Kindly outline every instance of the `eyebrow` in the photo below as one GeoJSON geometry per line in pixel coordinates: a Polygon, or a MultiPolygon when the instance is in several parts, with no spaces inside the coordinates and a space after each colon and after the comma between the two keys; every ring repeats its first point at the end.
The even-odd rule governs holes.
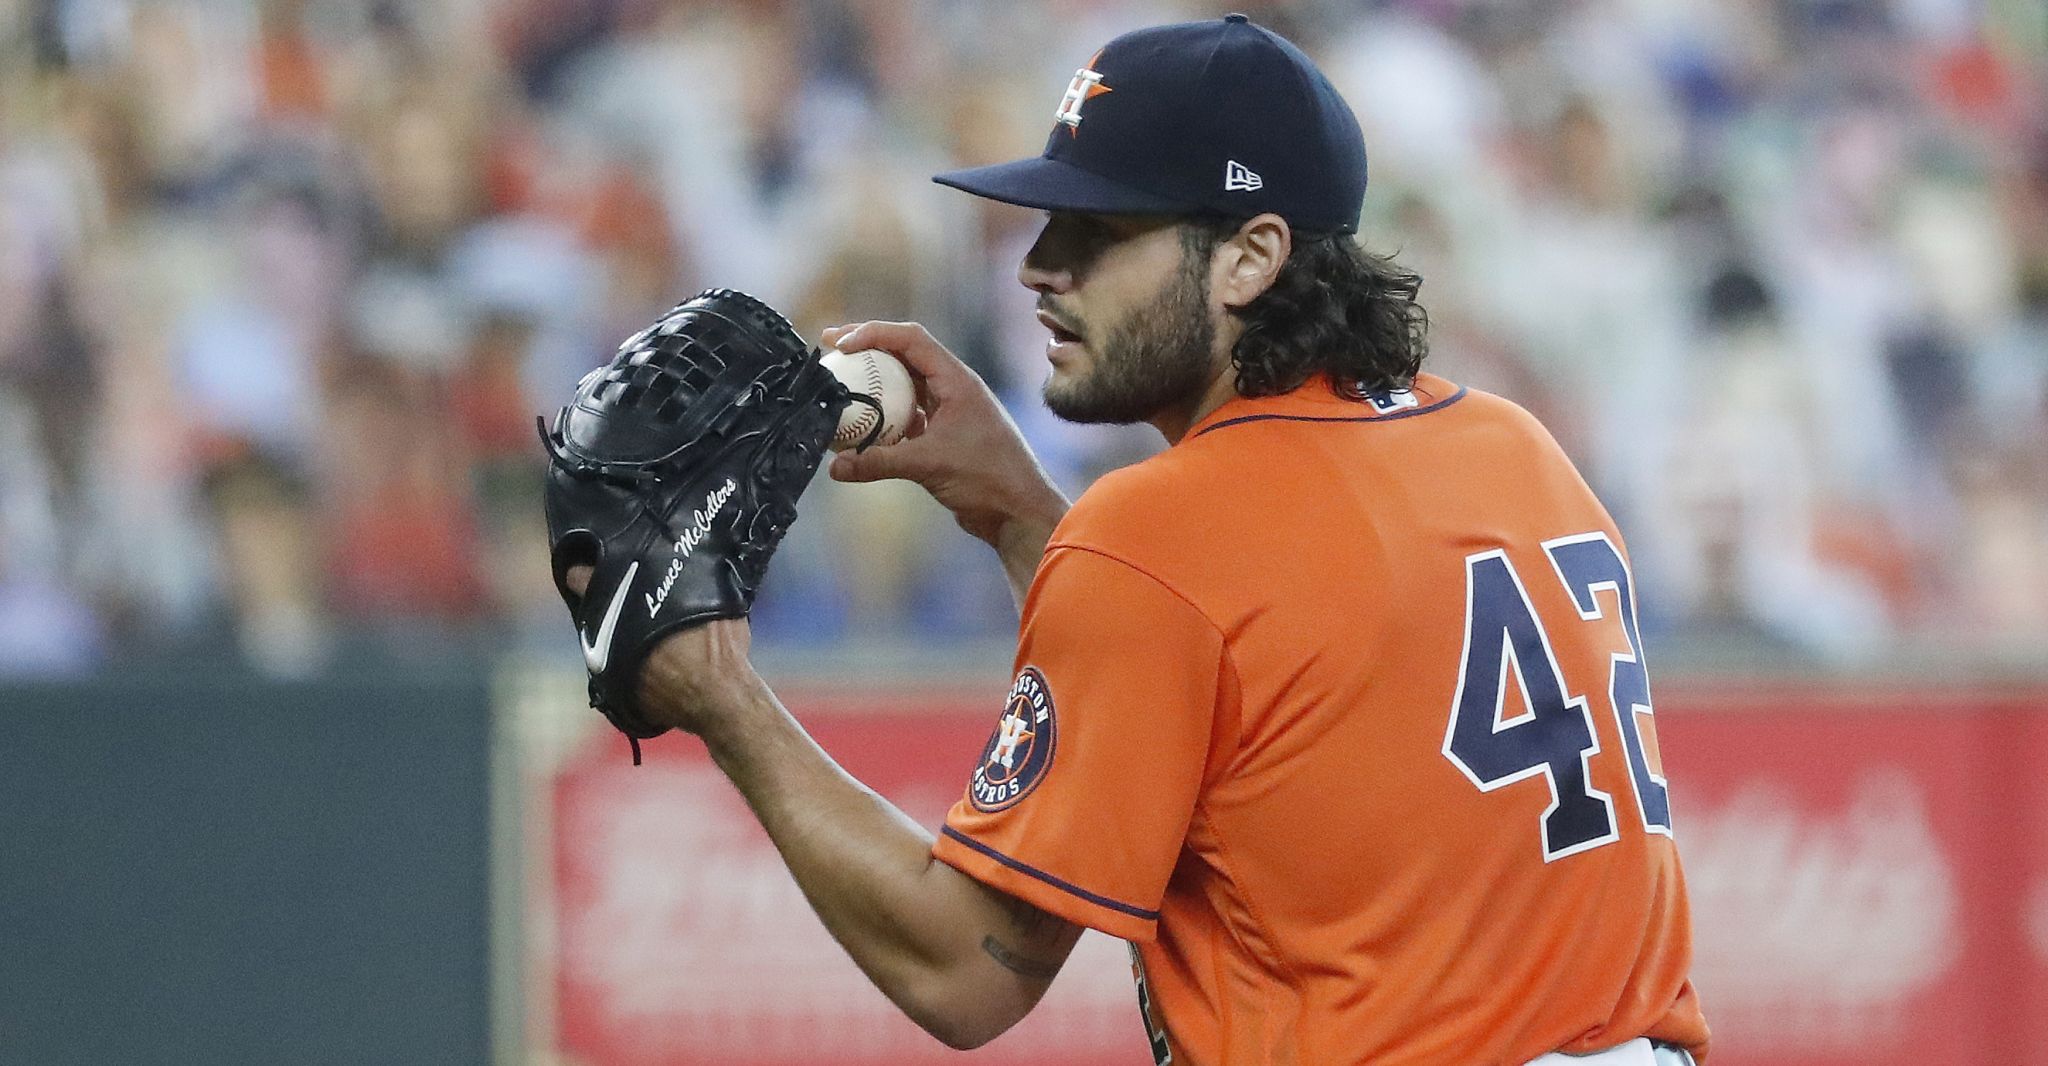
{"type": "MultiPolygon", "coordinates": [[[[1119,214],[1073,211],[1056,212],[1062,214],[1089,228],[1107,231],[1120,239],[1172,225],[1176,220],[1174,216],[1147,214],[1119,214]]],[[[1052,217],[1055,212],[1048,212],[1048,220],[1052,217]]]]}

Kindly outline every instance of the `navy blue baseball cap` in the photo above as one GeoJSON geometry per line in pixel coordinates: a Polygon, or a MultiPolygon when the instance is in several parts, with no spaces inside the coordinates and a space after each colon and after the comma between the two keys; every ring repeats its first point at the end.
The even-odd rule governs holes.
{"type": "Polygon", "coordinates": [[[1272,211],[1305,233],[1355,232],[1367,182],[1366,151],[1356,116],[1324,74],[1293,43],[1235,13],[1220,19],[1145,28],[1118,36],[1076,73],[1062,96],[1045,149],[1039,157],[939,174],[934,181],[986,198],[1034,208],[1098,213],[1251,216],[1272,211]]]}

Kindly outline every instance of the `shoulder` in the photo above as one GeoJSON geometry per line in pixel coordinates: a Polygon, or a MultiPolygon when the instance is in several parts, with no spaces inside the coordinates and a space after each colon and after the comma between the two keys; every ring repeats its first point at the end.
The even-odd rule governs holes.
{"type": "Polygon", "coordinates": [[[1024,604],[1024,631],[1043,634],[1049,618],[1078,632],[1101,635],[1126,631],[1139,619],[1158,636],[1168,632],[1215,632],[1211,609],[1214,534],[1201,509],[1178,502],[1198,498],[1199,472],[1173,454],[1176,449],[1100,477],[1073,505],[1049,541],[1024,604]]]}
{"type": "Polygon", "coordinates": [[[1500,395],[1480,389],[1460,386],[1458,390],[1462,412],[1466,417],[1488,417],[1511,420],[1536,426],[1541,424],[1532,413],[1514,401],[1500,395]]]}
{"type": "Polygon", "coordinates": [[[1197,454],[1212,450],[1193,448],[1190,443],[1168,449],[1136,464],[1105,473],[1080,495],[1053,535],[1049,548],[1083,548],[1132,562],[1136,557],[1157,555],[1174,532],[1215,500],[1218,475],[1213,457],[1197,454]]]}
{"type": "Polygon", "coordinates": [[[1458,417],[1448,422],[1458,427],[1457,432],[1479,448],[1496,452],[1496,461],[1517,465],[1530,462],[1571,465],[1551,431],[1536,415],[1510,399],[1477,389],[1465,389],[1459,406],[1458,417]]]}

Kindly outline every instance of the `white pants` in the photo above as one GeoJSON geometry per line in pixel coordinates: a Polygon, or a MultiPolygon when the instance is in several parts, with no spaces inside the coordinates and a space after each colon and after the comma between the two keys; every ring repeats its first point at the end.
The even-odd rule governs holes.
{"type": "Polygon", "coordinates": [[[1653,1045],[1648,1038],[1638,1038],[1606,1050],[1586,1055],[1574,1055],[1558,1052],[1545,1055],[1531,1062],[1527,1066],[1694,1066],[1691,1056],[1683,1050],[1653,1045]]]}

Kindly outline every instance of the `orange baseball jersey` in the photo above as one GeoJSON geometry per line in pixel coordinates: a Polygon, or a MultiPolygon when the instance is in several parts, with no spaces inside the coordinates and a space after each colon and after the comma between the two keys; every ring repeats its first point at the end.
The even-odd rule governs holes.
{"type": "Polygon", "coordinates": [[[1105,477],[1078,501],[1052,538],[1024,608],[1015,682],[997,728],[935,847],[936,857],[1045,911],[1132,941],[1155,1058],[1179,1064],[1510,1066],[1556,1050],[1594,1052],[1645,1034],[1704,1054],[1708,1032],[1691,983],[1689,919],[1623,544],[1610,518],[1545,429],[1513,403],[1424,374],[1412,390],[1350,402],[1319,379],[1286,396],[1228,401],[1160,455],[1105,477]]]}

